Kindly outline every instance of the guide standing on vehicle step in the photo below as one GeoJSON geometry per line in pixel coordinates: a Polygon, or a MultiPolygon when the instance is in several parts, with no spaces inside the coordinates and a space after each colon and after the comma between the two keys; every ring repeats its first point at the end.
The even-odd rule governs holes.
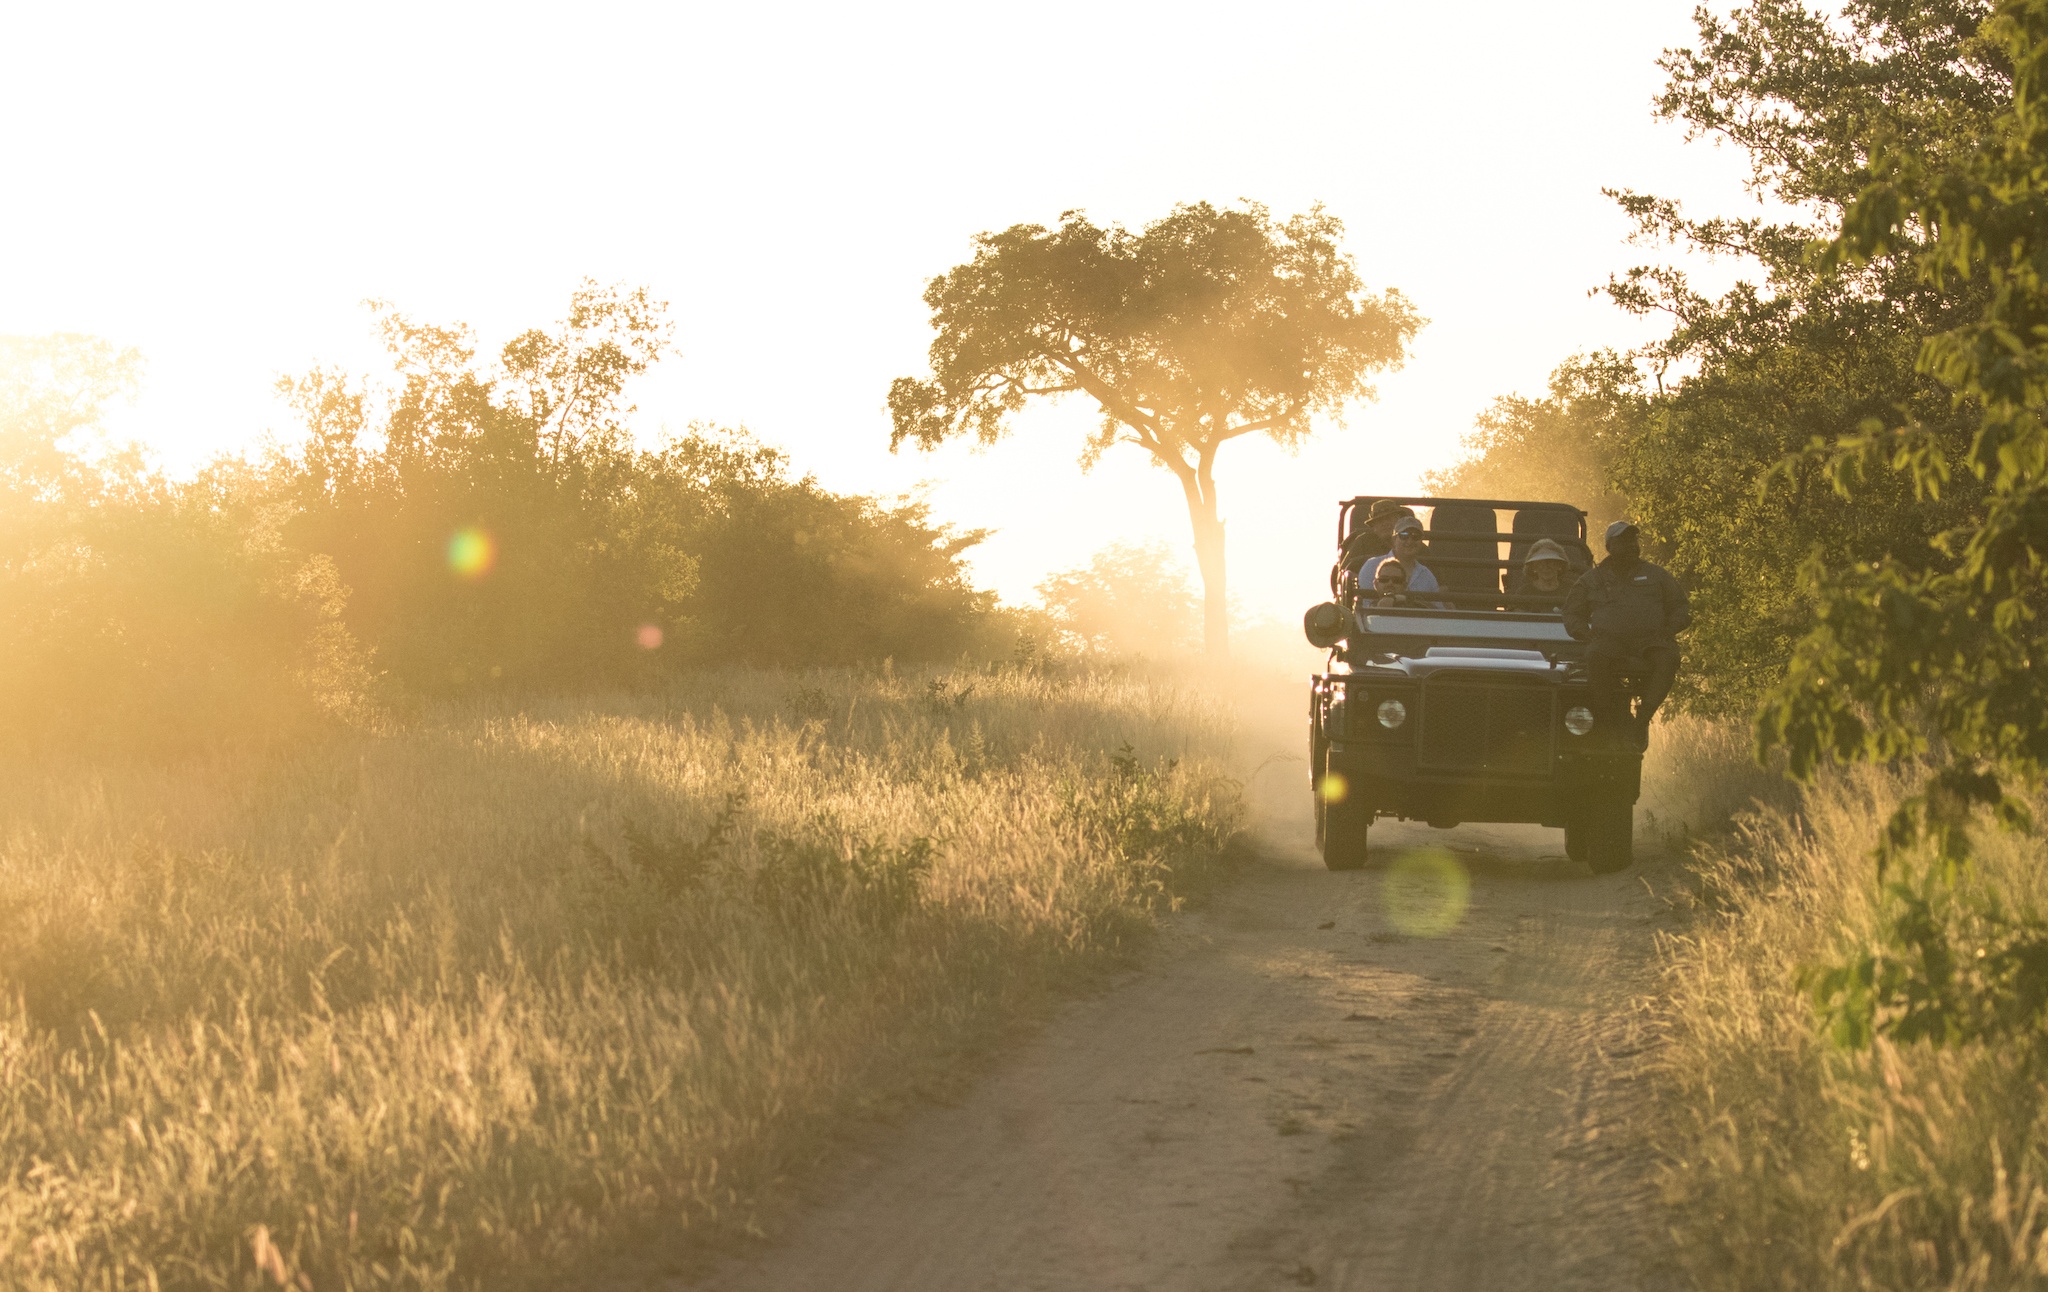
{"type": "Polygon", "coordinates": [[[1691,624],[1687,594],[1667,571],[1641,558],[1639,530],[1626,520],[1611,524],[1605,535],[1606,558],[1584,574],[1567,595],[1563,614],[1566,630],[1576,639],[1588,641],[1588,679],[1598,721],[1613,730],[1628,718],[1625,678],[1632,673],[1642,678],[1641,703],[1632,735],[1639,749],[1646,747],[1650,720],[1671,691],[1680,658],[1675,636],[1691,624]]]}

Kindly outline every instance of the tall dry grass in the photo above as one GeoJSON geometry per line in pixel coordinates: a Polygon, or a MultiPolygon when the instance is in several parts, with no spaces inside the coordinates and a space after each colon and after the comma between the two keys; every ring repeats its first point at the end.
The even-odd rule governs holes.
{"type": "MultiPolygon", "coordinates": [[[[1684,1261],[1700,1286],[1711,1289],[1984,1289],[2048,1287],[2048,1125],[2037,1059],[2021,1046],[1933,1048],[1879,1043],[1870,1052],[1845,1052],[1823,1036],[1814,1006],[1798,987],[1802,966],[1839,961],[1877,936],[1881,899],[1871,852],[1880,826],[1906,788],[1897,776],[1867,772],[1830,778],[1789,807],[1764,807],[1743,818],[1733,836],[1695,848],[1697,889],[1687,931],[1665,939],[1660,989],[1648,1006],[1660,1046],[1663,1176],[1684,1261]]],[[[2040,907],[2048,893],[2048,844],[1986,832],[1975,874],[2013,907],[2040,907]]]]}
{"type": "Polygon", "coordinates": [[[1227,712],[1186,689],[1136,678],[992,673],[954,678],[732,671],[693,677],[658,695],[520,708],[481,705],[438,712],[395,734],[177,766],[24,766],[0,781],[0,1165],[0,1270],[18,1288],[498,1288],[559,1276],[655,1234],[710,1235],[748,1227],[773,1185],[828,1150],[834,1128],[945,1081],[949,1065],[1077,973],[1116,955],[1216,861],[1239,822],[1227,712]]]}
{"type": "Polygon", "coordinates": [[[1781,773],[1755,764],[1750,734],[1740,725],[1675,713],[1654,724],[1645,757],[1641,794],[1637,806],[1637,832],[1667,847],[1685,851],[1695,842],[1727,835],[1743,817],[1761,808],[1792,809],[1797,798],[1781,773]]]}

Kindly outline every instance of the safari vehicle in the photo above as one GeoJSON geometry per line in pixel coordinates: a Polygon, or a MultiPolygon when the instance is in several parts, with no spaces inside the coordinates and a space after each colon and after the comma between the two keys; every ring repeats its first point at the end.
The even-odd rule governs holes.
{"type": "MultiPolygon", "coordinates": [[[[1441,590],[1415,594],[1438,608],[1380,607],[1348,583],[1341,558],[1331,577],[1334,600],[1311,609],[1304,621],[1309,640],[1330,652],[1326,672],[1311,679],[1310,758],[1318,848],[1330,870],[1358,869],[1366,863],[1369,826],[1379,817],[1418,820],[1443,829],[1465,822],[1536,823],[1564,830],[1566,854],[1602,874],[1631,865],[1633,804],[1639,795],[1641,756],[1632,731],[1603,729],[1588,690],[1583,643],[1573,640],[1545,598],[1516,593],[1522,560],[1536,539],[1551,538],[1571,557],[1567,586],[1591,563],[1584,511],[1562,503],[1398,497],[1390,500],[1412,508],[1425,525],[1423,564],[1435,575],[1441,590]]],[[[1340,503],[1338,549],[1363,529],[1375,496],[1340,503]]]]}

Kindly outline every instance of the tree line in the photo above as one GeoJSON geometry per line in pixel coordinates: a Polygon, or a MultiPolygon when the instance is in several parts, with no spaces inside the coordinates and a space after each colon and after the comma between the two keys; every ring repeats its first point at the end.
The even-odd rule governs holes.
{"type": "Polygon", "coordinates": [[[1822,584],[1862,565],[1916,573],[1948,565],[1941,538],[1981,509],[1989,486],[1968,464],[1979,412],[1922,359],[1924,340],[1971,319],[1986,302],[1983,283],[1930,281],[1921,269],[1928,233],[1917,227],[1855,262],[1826,254],[1883,156],[1901,149],[1953,160],[1992,140],[2014,91],[2012,52],[1985,29],[1990,3],[1861,0],[1832,15],[1789,0],[1755,0],[1723,16],[1701,10],[1696,45],[1666,52],[1658,115],[1737,149],[1749,162],[1748,186],[1778,214],[1696,218],[1670,199],[1621,190],[1611,194],[1633,221],[1638,245],[1675,246],[1748,266],[1744,279],[1718,296],[1699,292],[1679,267],[1651,262],[1614,275],[1604,290],[1621,308],[1670,323],[1662,338],[1633,354],[1598,353],[1566,359],[1543,397],[1498,399],[1468,441],[1471,457],[1434,477],[1435,487],[1474,496],[1530,493],[1579,500],[1601,521],[1627,513],[1645,527],[1654,555],[1690,587],[1696,615],[1678,699],[1698,713],[1747,718],[1784,680],[1796,645],[1820,623],[1822,584]],[[1850,482],[1837,451],[1888,437],[1903,427],[1939,462],[1941,489],[1868,457],[1850,482]]]}
{"type": "Polygon", "coordinates": [[[790,667],[1008,652],[1016,629],[968,579],[961,558],[983,535],[936,524],[922,504],[832,493],[746,433],[699,426],[644,448],[632,436],[629,385],[668,349],[667,311],[644,292],[585,284],[558,325],[528,330],[485,357],[467,328],[430,325],[378,308],[392,371],[376,383],[322,368],[281,383],[304,428],[302,444],[215,462],[188,480],[173,480],[95,435],[103,410],[135,386],[140,358],[94,338],[63,336],[0,340],[0,652],[0,719],[18,738],[181,742],[227,731],[272,733],[495,688],[566,689],[641,683],[672,669],[739,662],[790,667]]]}
{"type": "Polygon", "coordinates": [[[1828,764],[1875,764],[1904,776],[1907,787],[1880,833],[1878,928],[1804,979],[1835,1040],[2048,1046],[2048,921],[2026,896],[2004,892],[1971,863],[1984,830],[2032,831],[2048,756],[2048,688],[2042,685],[2048,593],[2048,0],[1858,0],[1829,15],[1788,0],[1753,0],[1723,17],[1700,10],[1698,47],[1668,52],[1660,113],[1745,151],[1752,185],[1787,216],[1696,219],[1652,195],[1616,193],[1644,238],[1741,258],[1759,272],[1711,299],[1670,266],[1646,265],[1616,276],[1607,289],[1622,306],[1671,318],[1670,333],[1638,355],[1585,357],[1564,365],[1546,399],[1500,401],[1444,484],[1483,488],[1534,459],[1572,460],[1655,535],[1664,560],[1692,584],[1699,625],[1687,651],[1694,708],[1753,716],[1759,754],[1782,753],[1794,777],[1810,778],[1828,764]]]}

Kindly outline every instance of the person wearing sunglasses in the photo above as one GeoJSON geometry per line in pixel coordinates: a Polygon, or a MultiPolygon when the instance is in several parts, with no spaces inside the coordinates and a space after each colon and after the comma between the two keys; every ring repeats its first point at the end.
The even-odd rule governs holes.
{"type": "Polygon", "coordinates": [[[1394,527],[1403,519],[1414,519],[1416,514],[1412,509],[1391,499],[1381,498],[1374,503],[1362,525],[1344,543],[1337,563],[1332,572],[1332,593],[1344,598],[1353,593],[1369,596],[1366,591],[1372,587],[1371,578],[1363,569],[1372,558],[1385,555],[1391,550],[1394,527]]]}
{"type": "Polygon", "coordinates": [[[1406,568],[1397,560],[1387,560],[1377,564],[1373,574],[1371,605],[1377,608],[1415,607],[1423,604],[1410,598],[1408,591],[1408,576],[1406,568]]]}
{"type": "Polygon", "coordinates": [[[1398,520],[1392,533],[1392,552],[1369,560],[1360,569],[1360,587],[1376,586],[1377,572],[1389,563],[1399,564],[1404,570],[1407,591],[1418,606],[1432,607],[1436,604],[1420,595],[1440,591],[1440,586],[1432,571],[1420,561],[1424,551],[1424,530],[1420,521],[1411,515],[1398,520]]]}

